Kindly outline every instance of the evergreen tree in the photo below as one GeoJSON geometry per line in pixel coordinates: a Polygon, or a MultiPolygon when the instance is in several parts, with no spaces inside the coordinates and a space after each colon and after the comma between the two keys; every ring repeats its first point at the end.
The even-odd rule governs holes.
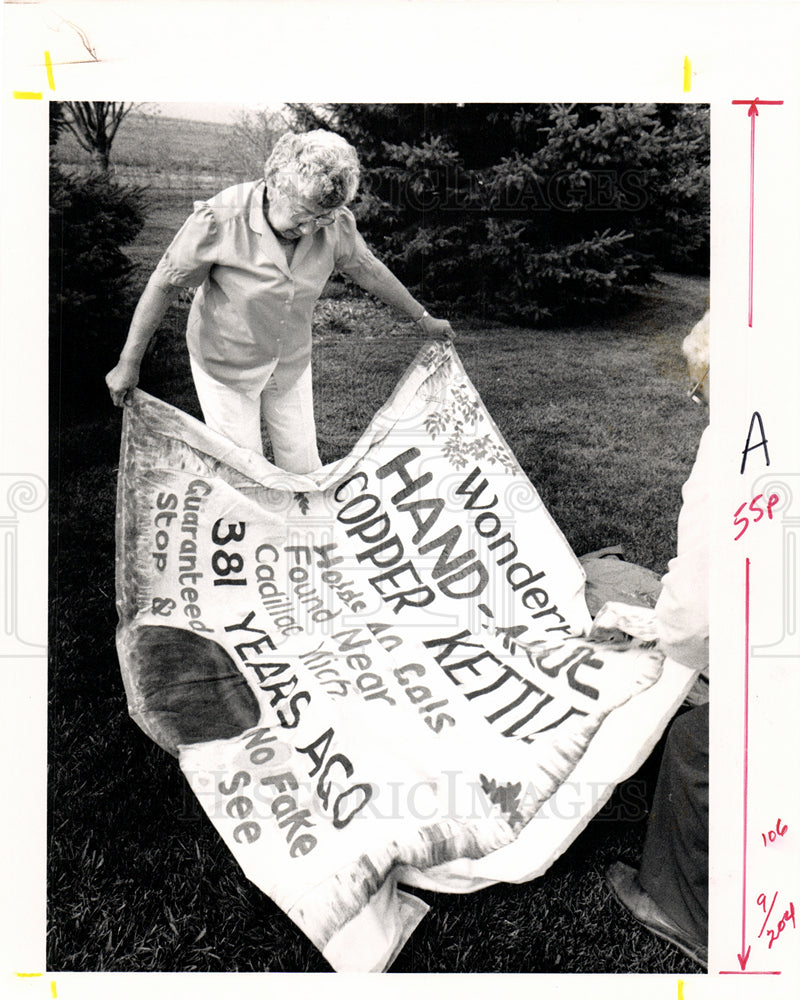
{"type": "MultiPolygon", "coordinates": [[[[50,186],[49,307],[51,382],[55,393],[60,393],[59,405],[71,407],[94,404],[106,394],[102,377],[113,365],[133,309],[131,286],[134,266],[121,248],[133,241],[145,223],[143,189],[115,182],[108,174],[97,171],[84,178],[65,171],[50,157],[50,186]]],[[[63,127],[62,109],[55,101],[51,106],[50,142],[52,147],[63,127]]]]}
{"type": "Polygon", "coordinates": [[[709,145],[707,108],[696,105],[292,105],[295,128],[328,127],[346,136],[358,149],[365,172],[356,211],[361,228],[390,267],[426,301],[509,320],[532,323],[587,316],[628,301],[661,268],[707,270],[709,246],[709,145]]]}

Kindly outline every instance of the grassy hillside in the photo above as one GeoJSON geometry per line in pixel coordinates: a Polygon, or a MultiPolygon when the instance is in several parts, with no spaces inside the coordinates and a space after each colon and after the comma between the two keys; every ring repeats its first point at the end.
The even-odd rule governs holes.
{"type": "MultiPolygon", "coordinates": [[[[134,110],[122,122],[112,148],[112,164],[119,168],[140,167],[154,171],[176,171],[202,173],[219,173],[240,170],[244,166],[240,161],[239,152],[232,143],[233,127],[225,124],[193,121],[134,110]]],[[[88,164],[90,159],[69,131],[65,130],[56,146],[55,155],[59,162],[73,164],[88,164]]],[[[260,170],[261,164],[253,164],[257,175],[260,170]]]]}

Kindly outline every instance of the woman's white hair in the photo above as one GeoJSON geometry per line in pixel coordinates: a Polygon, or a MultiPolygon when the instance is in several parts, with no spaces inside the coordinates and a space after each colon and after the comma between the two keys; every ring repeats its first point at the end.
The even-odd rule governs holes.
{"type": "Polygon", "coordinates": [[[703,372],[709,368],[710,348],[710,309],[693,328],[682,343],[682,350],[687,362],[690,372],[703,372]]]}
{"type": "Polygon", "coordinates": [[[320,129],[300,134],[286,133],[278,140],[265,164],[264,175],[267,185],[275,187],[282,193],[301,197],[326,210],[337,208],[350,202],[357,192],[360,174],[358,157],[354,148],[342,137],[330,131],[320,129]]]}

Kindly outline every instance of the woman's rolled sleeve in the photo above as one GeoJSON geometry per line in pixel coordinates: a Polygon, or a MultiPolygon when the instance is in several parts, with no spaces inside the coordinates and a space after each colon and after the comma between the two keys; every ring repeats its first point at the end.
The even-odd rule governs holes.
{"type": "Polygon", "coordinates": [[[707,427],[702,436],[693,468],[682,489],[683,503],[679,514],[677,555],[670,562],[662,583],[662,590],[655,608],[656,625],[661,647],[670,657],[695,669],[707,672],[709,652],[709,578],[710,495],[712,448],[710,431],[707,427]]]}
{"type": "Polygon", "coordinates": [[[350,209],[344,208],[339,212],[338,238],[335,256],[335,266],[338,271],[346,274],[357,282],[372,273],[380,263],[369,248],[358,231],[355,219],[350,209]]]}
{"type": "Polygon", "coordinates": [[[212,208],[206,202],[195,202],[193,212],[176,235],[156,267],[153,277],[159,284],[188,288],[199,287],[207,277],[215,261],[215,252],[217,241],[217,225],[212,208]]]}

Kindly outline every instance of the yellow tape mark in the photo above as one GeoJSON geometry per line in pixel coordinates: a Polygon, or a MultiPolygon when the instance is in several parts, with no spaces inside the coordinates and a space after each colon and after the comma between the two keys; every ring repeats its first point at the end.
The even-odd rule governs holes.
{"type": "Polygon", "coordinates": [[[678,982],[678,1000],[684,1000],[684,991],[683,989],[684,985],[684,981],[679,979],[678,982]]]}
{"type": "Polygon", "coordinates": [[[43,976],[43,973],[24,973],[16,972],[15,975],[20,978],[32,978],[39,977],[43,976]]]}
{"type": "Polygon", "coordinates": [[[683,85],[683,91],[687,93],[691,91],[691,86],[692,70],[691,61],[687,55],[684,58],[683,85]]]}
{"type": "Polygon", "coordinates": [[[51,987],[51,994],[53,998],[57,998],[56,983],[55,981],[51,981],[50,985],[51,987]]]}
{"type": "Polygon", "coordinates": [[[44,57],[45,55],[45,62],[49,87],[51,90],[55,91],[55,86],[52,61],[50,51],[45,50],[44,57]]]}
{"type": "Polygon", "coordinates": [[[37,100],[41,100],[43,96],[42,92],[13,91],[13,97],[16,99],[37,100]]]}

